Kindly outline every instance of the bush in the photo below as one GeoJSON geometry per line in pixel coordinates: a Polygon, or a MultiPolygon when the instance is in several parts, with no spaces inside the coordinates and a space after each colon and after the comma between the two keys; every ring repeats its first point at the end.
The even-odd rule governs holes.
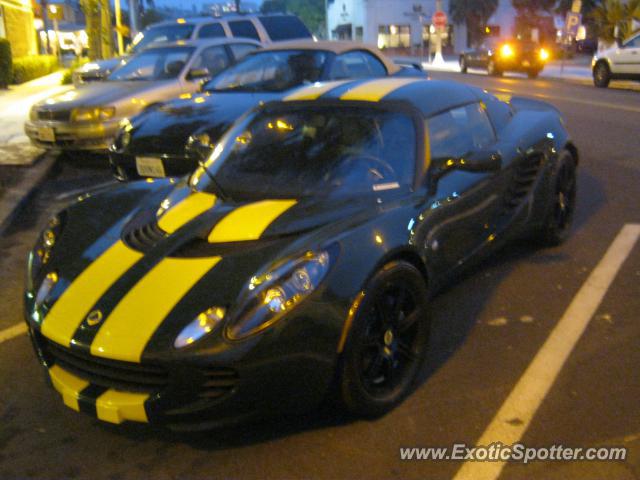
{"type": "Polygon", "coordinates": [[[72,62],[69,68],[65,69],[61,83],[62,85],[66,85],[71,84],[73,80],[72,75],[74,70],[89,62],[89,57],[76,57],[72,62]]]}
{"type": "Polygon", "coordinates": [[[53,55],[33,55],[35,56],[18,57],[13,60],[13,83],[18,84],[35,79],[56,71],[59,69],[59,65],[58,58],[53,55]]]}
{"type": "Polygon", "coordinates": [[[7,88],[12,78],[12,56],[10,43],[5,38],[0,38],[0,88],[7,88]]]}

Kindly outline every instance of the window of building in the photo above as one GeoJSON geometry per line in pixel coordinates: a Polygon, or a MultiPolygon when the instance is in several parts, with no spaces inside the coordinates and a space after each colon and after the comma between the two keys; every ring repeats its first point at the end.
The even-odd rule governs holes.
{"type": "Polygon", "coordinates": [[[359,42],[362,42],[363,40],[363,27],[360,26],[355,28],[355,40],[359,42]]]}
{"type": "Polygon", "coordinates": [[[409,25],[380,25],[378,29],[378,37],[377,44],[379,48],[399,48],[397,47],[409,48],[411,44],[411,30],[409,25]]]}
{"type": "Polygon", "coordinates": [[[251,38],[260,41],[259,35],[255,27],[251,21],[242,20],[244,21],[235,21],[229,22],[229,26],[231,30],[234,37],[240,37],[251,38]]]}

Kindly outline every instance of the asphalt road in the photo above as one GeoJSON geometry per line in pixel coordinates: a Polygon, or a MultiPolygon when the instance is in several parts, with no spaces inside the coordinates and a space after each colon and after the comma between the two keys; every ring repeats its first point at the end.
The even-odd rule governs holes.
{"type": "MultiPolygon", "coordinates": [[[[510,77],[501,80],[479,75],[433,74],[434,78],[449,78],[478,85],[497,93],[529,96],[550,101],[562,111],[581,154],[577,216],[572,237],[561,247],[545,250],[523,243],[511,246],[470,273],[432,302],[433,327],[429,355],[416,390],[398,409],[375,421],[351,421],[328,409],[300,418],[289,418],[196,435],[179,435],[136,425],[114,427],[69,410],[45,383],[25,334],[0,341],[0,478],[170,479],[175,478],[453,478],[464,463],[449,461],[401,461],[399,447],[449,447],[460,442],[470,445],[503,432],[529,446],[561,445],[576,447],[625,446],[629,453],[625,462],[535,462],[529,465],[509,464],[484,478],[524,478],[640,479],[640,242],[624,254],[617,241],[603,261],[603,257],[626,224],[640,224],[640,92],[605,90],[559,82],[510,77]],[[510,406],[516,386],[541,393],[516,399],[516,415],[502,420],[495,414],[510,406]],[[591,276],[597,264],[610,273],[610,282],[591,276]],[[617,256],[621,268],[611,268],[611,259],[617,256]],[[580,315],[586,320],[581,328],[575,327],[580,315]],[[554,328],[568,321],[572,328],[554,328]]],[[[0,243],[0,269],[4,277],[0,285],[0,332],[20,322],[24,260],[40,226],[51,213],[86,187],[110,180],[102,162],[63,162],[43,186],[0,243]]],[[[480,479],[482,464],[467,462],[462,473],[480,479]]]]}

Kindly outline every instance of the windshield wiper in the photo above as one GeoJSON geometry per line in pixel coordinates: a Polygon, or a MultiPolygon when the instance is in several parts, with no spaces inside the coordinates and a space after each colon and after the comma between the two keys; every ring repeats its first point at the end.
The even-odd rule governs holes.
{"type": "Polygon", "coordinates": [[[215,178],[209,171],[209,170],[200,159],[197,164],[202,168],[203,168],[211,182],[213,193],[219,198],[224,201],[226,201],[230,198],[225,192],[215,178]]]}

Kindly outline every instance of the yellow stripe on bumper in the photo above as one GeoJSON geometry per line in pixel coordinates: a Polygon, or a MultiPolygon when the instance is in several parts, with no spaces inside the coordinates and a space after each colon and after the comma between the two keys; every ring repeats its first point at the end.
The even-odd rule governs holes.
{"type": "Polygon", "coordinates": [[[79,397],[79,393],[89,385],[90,383],[69,373],[58,366],[55,365],[49,369],[49,373],[53,386],[62,396],[64,404],[75,411],[79,411],[79,405],[78,401],[79,397]]]}
{"type": "Polygon", "coordinates": [[[209,257],[207,258],[166,258],[158,264],[129,291],[103,323],[91,345],[91,353],[97,356],[126,361],[140,362],[142,353],[148,341],[165,318],[186,293],[212,268],[220,261],[221,257],[209,257]]]}
{"type": "Polygon", "coordinates": [[[210,209],[215,205],[216,199],[215,195],[199,192],[194,192],[171,208],[164,213],[158,221],[159,227],[167,233],[172,233],[193,219],[210,209]]]}
{"type": "Polygon", "coordinates": [[[227,215],[213,228],[208,237],[209,243],[219,243],[241,241],[257,240],[273,221],[291,207],[296,204],[296,200],[266,200],[239,207],[227,215]]]}
{"type": "Polygon", "coordinates": [[[341,96],[341,100],[352,100],[377,102],[390,93],[402,87],[416,82],[423,81],[423,79],[415,78],[389,78],[385,79],[380,79],[372,80],[363,84],[358,85],[348,91],[341,96]]]}
{"type": "Polygon", "coordinates": [[[97,417],[101,420],[117,424],[121,423],[126,420],[140,422],[148,422],[144,405],[145,401],[149,398],[149,394],[132,393],[113,390],[109,390],[97,398],[96,406],[97,417]]]}
{"type": "Polygon", "coordinates": [[[341,81],[335,81],[316,84],[301,88],[282,99],[286,101],[314,100],[318,98],[322,95],[337,87],[346,83],[348,81],[345,80],[341,81]]]}
{"type": "Polygon", "coordinates": [[[74,333],[86,316],[91,308],[108,289],[116,281],[144,255],[129,248],[122,241],[117,241],[82,272],[71,284],[56,302],[51,310],[44,319],[41,330],[43,335],[57,343],[65,346],[69,346],[74,333]]]}

